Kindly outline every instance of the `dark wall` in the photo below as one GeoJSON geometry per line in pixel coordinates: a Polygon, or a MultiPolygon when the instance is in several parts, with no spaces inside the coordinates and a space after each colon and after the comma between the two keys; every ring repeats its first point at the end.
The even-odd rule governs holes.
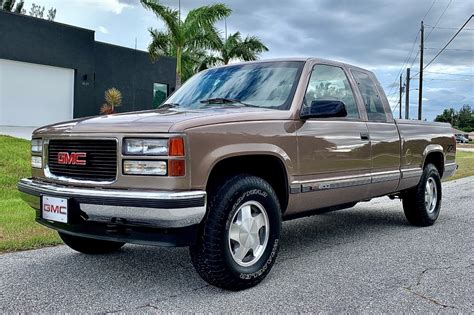
{"type": "Polygon", "coordinates": [[[75,69],[74,108],[74,117],[97,115],[104,100],[104,91],[111,87],[115,87],[123,93],[123,106],[117,109],[119,112],[151,108],[153,93],[153,83],[167,83],[171,92],[175,85],[175,58],[162,57],[155,64],[150,61],[147,52],[96,42],[94,38],[94,31],[18,14],[11,13],[0,10],[0,58],[67,68],[75,69]]]}
{"type": "Polygon", "coordinates": [[[102,104],[104,101],[104,92],[113,86],[122,92],[123,99],[123,103],[121,107],[117,108],[117,112],[150,109],[153,101],[153,83],[162,83],[168,85],[168,91],[171,92],[175,85],[175,58],[160,57],[155,63],[151,62],[148,53],[131,49],[108,44],[96,42],[95,47],[95,62],[96,66],[95,89],[95,95],[96,103],[102,104]]]}

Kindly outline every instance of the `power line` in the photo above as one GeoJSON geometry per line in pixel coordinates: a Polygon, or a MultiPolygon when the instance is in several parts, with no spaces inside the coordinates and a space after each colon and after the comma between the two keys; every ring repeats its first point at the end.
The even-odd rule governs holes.
{"type": "Polygon", "coordinates": [[[414,50],[420,31],[418,31],[414,41],[413,41],[411,50],[407,57],[405,59],[400,70],[399,70],[395,80],[392,84],[392,86],[388,94],[390,94],[395,86],[398,80],[398,78],[402,73],[404,69],[405,66],[409,64],[407,63],[410,59],[412,54],[413,54],[414,50]]]}
{"type": "MultiPolygon", "coordinates": [[[[446,49],[444,50],[451,51],[474,51],[473,49],[462,49],[456,48],[452,48],[450,49],[446,49]]],[[[432,50],[438,50],[442,48],[438,48],[430,47],[431,48],[426,47],[423,49],[432,50]]]]}
{"type": "MultiPolygon", "coordinates": [[[[419,35],[420,34],[420,30],[419,30],[412,45],[410,52],[405,59],[397,75],[395,80],[392,84],[392,86],[388,94],[389,95],[391,95],[391,93],[396,84],[399,77],[403,72],[404,68],[408,63],[414,51],[415,46],[419,35]]],[[[422,19],[423,20],[425,19],[433,7],[437,0],[433,0],[432,4],[430,6],[424,15],[422,19]]],[[[452,0],[450,0],[451,3],[452,0]]],[[[415,58],[416,59],[417,55],[415,58]]]]}
{"type": "Polygon", "coordinates": [[[420,50],[418,50],[417,53],[413,59],[411,63],[410,68],[412,68],[417,58],[420,53],[420,50]]]}
{"type": "MultiPolygon", "coordinates": [[[[438,27],[440,26],[436,27],[427,25],[424,26],[427,28],[434,28],[439,29],[452,30],[456,30],[459,28],[455,27],[438,27]]],[[[466,28],[463,30],[466,30],[470,31],[474,30],[474,28],[466,28]]]]}
{"type": "Polygon", "coordinates": [[[468,81],[472,81],[474,78],[455,79],[439,78],[430,78],[422,80],[425,81],[457,81],[457,82],[461,81],[466,82],[468,81]]]}
{"type": "Polygon", "coordinates": [[[396,106],[392,109],[392,113],[396,111],[396,110],[400,104],[400,102],[397,102],[396,106]]]}
{"type": "Polygon", "coordinates": [[[435,24],[428,34],[425,39],[426,40],[428,39],[433,31],[437,26],[440,21],[446,12],[452,2],[452,0],[450,0],[440,16],[439,17],[435,24]]]}
{"type": "Polygon", "coordinates": [[[474,75],[464,74],[449,73],[441,72],[425,71],[425,73],[436,74],[440,74],[456,76],[461,76],[474,77],[474,75]]]}
{"type": "Polygon", "coordinates": [[[425,14],[421,20],[424,20],[429,13],[433,7],[437,0],[433,0],[433,1],[427,12],[425,14]]]}
{"type": "Polygon", "coordinates": [[[423,67],[423,71],[425,69],[439,56],[446,48],[456,37],[468,23],[474,16],[474,15],[471,15],[461,27],[452,37],[440,51],[423,67]]]}

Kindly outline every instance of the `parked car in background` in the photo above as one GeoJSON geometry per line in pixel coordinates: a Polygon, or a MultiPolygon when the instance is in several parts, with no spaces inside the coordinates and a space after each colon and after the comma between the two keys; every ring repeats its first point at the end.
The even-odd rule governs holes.
{"type": "Polygon", "coordinates": [[[401,199],[407,220],[416,227],[433,225],[440,214],[442,195],[441,179],[455,174],[456,141],[449,124],[394,119],[387,99],[379,83],[372,72],[351,65],[320,59],[286,59],[235,64],[206,70],[192,77],[157,110],[79,119],[47,126],[34,131],[32,138],[32,177],[20,180],[18,187],[25,201],[35,208],[37,222],[57,231],[65,243],[74,250],[88,254],[100,254],[117,250],[127,243],[173,246],[189,246],[192,262],[200,276],[210,284],[233,291],[248,288],[263,280],[274,264],[280,245],[282,220],[352,207],[359,202],[382,196],[401,199]]]}
{"type": "Polygon", "coordinates": [[[455,135],[456,141],[458,143],[469,143],[469,140],[465,137],[462,135],[455,135]]]}

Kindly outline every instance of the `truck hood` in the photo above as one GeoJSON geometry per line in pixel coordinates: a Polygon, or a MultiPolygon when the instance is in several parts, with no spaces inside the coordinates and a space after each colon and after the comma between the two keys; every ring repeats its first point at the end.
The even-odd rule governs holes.
{"type": "Polygon", "coordinates": [[[65,122],[45,126],[35,130],[34,135],[49,134],[78,133],[155,133],[178,132],[188,128],[205,125],[226,122],[245,121],[259,119],[270,119],[274,116],[277,116],[272,119],[279,119],[283,111],[258,108],[240,107],[211,107],[211,108],[188,110],[176,108],[172,108],[108,115],[77,119],[65,122]]]}

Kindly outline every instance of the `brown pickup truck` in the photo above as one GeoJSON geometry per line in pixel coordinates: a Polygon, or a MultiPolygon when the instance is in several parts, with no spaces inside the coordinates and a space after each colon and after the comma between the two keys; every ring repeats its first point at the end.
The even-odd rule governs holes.
{"type": "Polygon", "coordinates": [[[372,72],[354,66],[320,59],[286,59],[237,64],[205,70],[189,80],[156,110],[80,119],[47,126],[36,130],[32,137],[32,177],[19,181],[18,186],[25,201],[35,209],[37,222],[57,231],[65,243],[73,249],[86,254],[98,254],[117,250],[126,243],[189,247],[193,264],[201,277],[211,284],[233,290],[248,288],[260,282],[270,271],[278,252],[282,220],[351,207],[358,202],[381,196],[400,198],[408,221],[416,226],[430,226],[437,220],[441,205],[441,179],[453,175],[456,169],[455,159],[456,143],[449,124],[394,119],[384,92],[372,72]]]}

